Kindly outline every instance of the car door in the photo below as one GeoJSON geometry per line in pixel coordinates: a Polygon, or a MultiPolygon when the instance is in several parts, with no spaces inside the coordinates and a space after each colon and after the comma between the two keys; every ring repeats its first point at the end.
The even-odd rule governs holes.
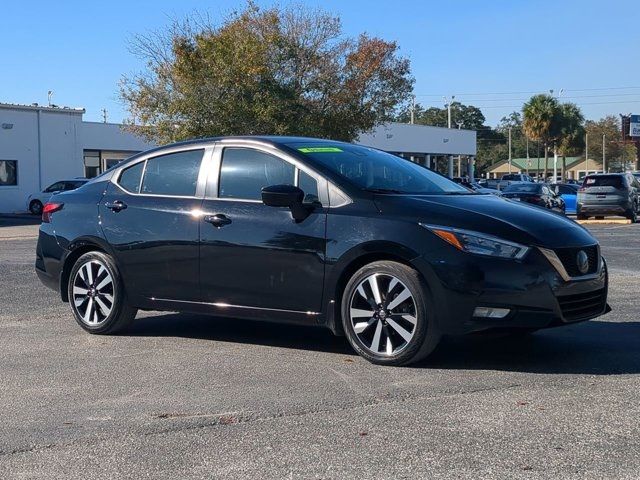
{"type": "Polygon", "coordinates": [[[107,190],[99,205],[100,222],[106,239],[113,248],[117,263],[123,274],[126,288],[130,295],[162,301],[196,301],[200,300],[198,275],[199,267],[199,213],[204,192],[206,173],[201,173],[212,150],[201,147],[174,149],[148,157],[115,173],[116,177],[108,186],[107,190]]]}
{"type": "Polygon", "coordinates": [[[234,308],[231,313],[250,315],[276,310],[303,314],[320,312],[323,286],[326,243],[325,235],[328,200],[327,182],[320,176],[299,164],[295,159],[269,147],[227,143],[216,147],[203,207],[203,218],[200,226],[201,254],[200,285],[205,302],[234,308]],[[309,216],[301,222],[295,222],[288,208],[265,206],[261,200],[261,187],[278,184],[295,184],[305,191],[305,203],[316,204],[309,216]]]}

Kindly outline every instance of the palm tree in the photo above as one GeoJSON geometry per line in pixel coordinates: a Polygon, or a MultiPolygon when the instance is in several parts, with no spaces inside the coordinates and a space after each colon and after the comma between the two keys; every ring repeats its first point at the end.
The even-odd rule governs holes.
{"type": "Polygon", "coordinates": [[[584,146],[585,131],[584,124],[584,118],[578,106],[572,103],[565,103],[560,106],[561,125],[559,139],[559,150],[562,156],[562,178],[565,180],[566,156],[575,151],[580,151],[584,146]]]}
{"type": "Polygon", "coordinates": [[[544,147],[544,177],[546,180],[548,165],[548,149],[550,142],[554,141],[558,135],[561,125],[560,110],[558,102],[556,98],[547,94],[539,94],[533,96],[523,107],[523,129],[526,136],[531,140],[537,141],[542,143],[544,147]]]}

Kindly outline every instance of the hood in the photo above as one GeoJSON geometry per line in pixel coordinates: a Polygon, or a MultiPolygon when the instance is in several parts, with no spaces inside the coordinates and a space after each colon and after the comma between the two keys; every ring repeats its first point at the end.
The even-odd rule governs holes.
{"type": "Polygon", "coordinates": [[[543,208],[507,200],[494,195],[375,195],[375,202],[381,213],[419,222],[471,230],[488,234],[519,243],[550,248],[587,246],[597,243],[594,237],[584,228],[566,217],[543,208]]]}

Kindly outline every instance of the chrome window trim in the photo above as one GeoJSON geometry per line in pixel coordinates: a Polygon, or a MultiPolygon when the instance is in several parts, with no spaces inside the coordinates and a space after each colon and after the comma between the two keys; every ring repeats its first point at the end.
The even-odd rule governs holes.
{"type": "Polygon", "coordinates": [[[241,140],[231,139],[218,141],[213,156],[212,167],[210,171],[204,198],[210,200],[237,201],[251,203],[262,203],[261,200],[241,198],[219,197],[219,183],[223,157],[224,148],[243,148],[256,150],[266,154],[271,155],[289,164],[294,167],[294,184],[297,185],[298,173],[299,170],[303,171],[316,180],[318,184],[318,191],[322,206],[326,208],[329,204],[328,188],[329,182],[322,176],[305,165],[294,157],[280,150],[273,146],[250,140],[241,140]]]}
{"type": "Polygon", "coordinates": [[[162,198],[199,199],[203,199],[206,182],[206,177],[212,158],[212,154],[215,145],[210,143],[203,143],[186,146],[179,146],[171,147],[158,151],[154,151],[142,156],[135,161],[119,167],[112,173],[110,182],[115,185],[123,192],[129,195],[141,197],[162,198]],[[203,155],[199,169],[195,195],[186,196],[182,195],[157,194],[141,193],[142,184],[146,170],[146,162],[151,159],[171,154],[185,152],[195,150],[203,150],[203,155]],[[145,162],[138,187],[138,192],[131,192],[123,188],[119,183],[120,178],[123,171],[140,163],[145,162]]]}
{"type": "Polygon", "coordinates": [[[595,279],[601,274],[604,263],[604,261],[600,251],[600,247],[598,243],[597,248],[598,258],[599,260],[598,267],[595,273],[579,276],[572,277],[569,275],[561,261],[553,249],[548,249],[538,246],[537,248],[547,259],[559,274],[565,282],[573,281],[577,281],[595,279]]]}

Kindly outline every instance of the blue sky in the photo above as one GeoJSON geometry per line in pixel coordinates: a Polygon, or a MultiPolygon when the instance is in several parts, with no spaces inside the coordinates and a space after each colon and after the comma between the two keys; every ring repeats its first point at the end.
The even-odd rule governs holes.
{"type": "MultiPolygon", "coordinates": [[[[579,104],[587,118],[598,118],[606,114],[640,112],[640,12],[636,2],[621,0],[606,2],[592,0],[572,1],[370,1],[309,0],[299,3],[322,8],[341,17],[346,36],[364,32],[399,42],[402,54],[411,59],[418,103],[442,106],[442,95],[455,95],[460,101],[480,106],[490,125],[495,125],[503,115],[520,108],[522,101],[535,92],[565,89],[561,97],[579,104]]],[[[23,0],[19,2],[3,2],[0,18],[2,37],[0,44],[0,102],[47,104],[47,90],[54,90],[53,102],[60,105],[85,107],[85,120],[101,120],[101,108],[107,108],[109,121],[120,122],[126,115],[125,107],[118,100],[118,82],[122,75],[138,71],[145,66],[127,50],[132,35],[161,28],[173,18],[181,18],[195,11],[207,11],[214,19],[244,4],[237,1],[156,0],[92,2],[72,0],[61,2],[23,0]]],[[[261,6],[274,3],[258,1],[261,6]]]]}

